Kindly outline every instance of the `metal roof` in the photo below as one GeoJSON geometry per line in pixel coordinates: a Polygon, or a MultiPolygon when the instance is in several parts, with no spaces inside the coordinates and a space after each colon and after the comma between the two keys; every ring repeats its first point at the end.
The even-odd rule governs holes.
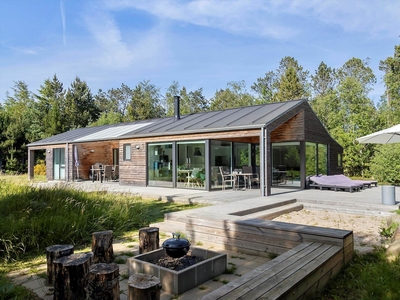
{"type": "Polygon", "coordinates": [[[73,130],[31,143],[27,146],[41,146],[54,144],[95,141],[104,140],[111,140],[140,137],[198,133],[260,128],[271,122],[284,113],[306,101],[304,100],[289,101],[228,109],[217,111],[203,112],[182,116],[177,120],[173,117],[169,117],[118,124],[81,128],[73,130]]]}

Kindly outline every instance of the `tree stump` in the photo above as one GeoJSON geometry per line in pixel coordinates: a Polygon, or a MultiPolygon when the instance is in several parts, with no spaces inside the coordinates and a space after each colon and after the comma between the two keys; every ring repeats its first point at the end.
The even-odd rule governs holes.
{"type": "Polygon", "coordinates": [[[62,257],[54,261],[55,271],[54,300],[59,300],[72,299],[76,300],[81,299],[86,299],[86,289],[89,270],[93,260],[93,252],[87,253],[80,253],[62,257]]]}
{"type": "Polygon", "coordinates": [[[114,261],[113,244],[113,231],[110,230],[106,231],[94,232],[92,235],[92,251],[94,255],[93,262],[94,264],[99,263],[110,263],[114,261]]]}
{"type": "Polygon", "coordinates": [[[88,276],[87,295],[87,300],[120,300],[119,277],[119,266],[114,263],[108,264],[102,263],[98,263],[100,264],[95,264],[90,267],[88,276]]]}
{"type": "Polygon", "coordinates": [[[160,294],[161,286],[160,279],[152,275],[138,273],[129,277],[128,284],[128,300],[141,300],[145,299],[150,300],[160,300],[160,294]]]}
{"type": "Polygon", "coordinates": [[[54,245],[47,247],[46,247],[47,269],[46,280],[45,284],[48,285],[53,285],[54,283],[55,273],[54,268],[53,261],[61,257],[67,256],[74,253],[74,246],[72,245],[67,244],[65,245],[54,245]]]}
{"type": "Polygon", "coordinates": [[[146,253],[160,248],[159,243],[159,228],[155,227],[147,227],[139,229],[139,254],[146,253]]]}

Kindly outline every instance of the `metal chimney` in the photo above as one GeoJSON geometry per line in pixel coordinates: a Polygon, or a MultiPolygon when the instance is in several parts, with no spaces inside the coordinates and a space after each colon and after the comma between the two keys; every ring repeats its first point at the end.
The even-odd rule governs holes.
{"type": "Polygon", "coordinates": [[[180,96],[174,96],[174,101],[175,117],[175,121],[179,120],[180,118],[180,96]]]}

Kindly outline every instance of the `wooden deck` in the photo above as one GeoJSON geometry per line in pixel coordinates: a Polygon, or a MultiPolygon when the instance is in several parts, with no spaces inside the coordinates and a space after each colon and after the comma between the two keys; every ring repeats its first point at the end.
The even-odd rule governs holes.
{"type": "Polygon", "coordinates": [[[314,295],[324,287],[327,281],[338,273],[343,265],[342,253],[340,247],[326,244],[316,243],[303,243],[289,251],[233,281],[219,288],[201,299],[207,300],[252,299],[291,299],[308,298],[314,295]]]}
{"type": "Polygon", "coordinates": [[[258,299],[262,297],[269,299],[297,299],[305,295],[309,297],[316,294],[325,286],[329,279],[336,275],[352,258],[354,248],[352,231],[327,228],[272,221],[268,218],[275,218],[280,212],[285,213],[291,210],[299,210],[295,199],[280,203],[260,204],[252,207],[251,203],[239,210],[236,203],[223,205],[220,209],[216,206],[202,208],[191,211],[172,213],[165,215],[165,222],[150,225],[157,227],[163,232],[170,233],[176,231],[184,233],[191,243],[204,242],[217,244],[228,250],[262,256],[268,256],[272,253],[279,254],[276,258],[213,292],[203,299],[258,299]]]}

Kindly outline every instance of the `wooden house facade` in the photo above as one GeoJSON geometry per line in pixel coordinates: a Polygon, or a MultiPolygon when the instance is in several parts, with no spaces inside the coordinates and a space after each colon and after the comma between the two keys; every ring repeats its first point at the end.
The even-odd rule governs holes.
{"type": "MultiPolygon", "coordinates": [[[[317,174],[342,174],[341,157],[343,149],[329,134],[311,108],[306,100],[300,100],[245,107],[180,116],[179,109],[179,97],[175,101],[175,116],[171,117],[72,130],[28,145],[28,175],[30,179],[34,178],[34,159],[35,151],[46,150],[46,176],[48,180],[72,181],[77,180],[93,180],[92,165],[110,165],[118,168],[118,180],[120,184],[138,186],[160,186],[164,187],[200,189],[211,191],[233,186],[226,186],[223,180],[224,174],[240,173],[246,167],[251,167],[251,173],[258,179],[251,183],[260,188],[260,194],[264,196],[270,195],[272,186],[296,186],[304,189],[307,176],[317,174]]],[[[240,185],[246,185],[246,176],[236,182],[240,185]]]]}

